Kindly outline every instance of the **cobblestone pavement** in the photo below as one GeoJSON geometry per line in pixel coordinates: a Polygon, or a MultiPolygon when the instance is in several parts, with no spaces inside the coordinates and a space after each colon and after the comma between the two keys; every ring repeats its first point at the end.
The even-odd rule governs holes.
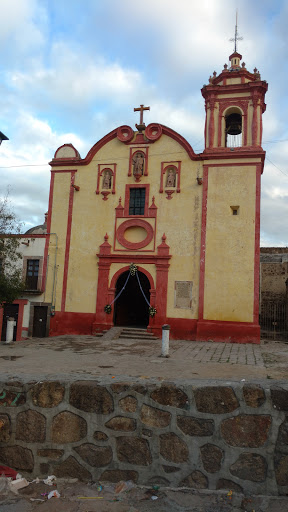
{"type": "Polygon", "coordinates": [[[115,484],[103,484],[103,491],[97,491],[98,483],[88,484],[77,482],[69,483],[62,481],[58,481],[56,486],[61,498],[46,499],[52,488],[41,484],[31,484],[27,487],[19,491],[19,495],[10,494],[6,495],[0,495],[0,512],[135,512],[249,512],[284,512],[288,510],[288,502],[287,497],[248,496],[230,491],[199,491],[188,489],[146,488],[134,486],[128,490],[118,493],[115,484]]]}

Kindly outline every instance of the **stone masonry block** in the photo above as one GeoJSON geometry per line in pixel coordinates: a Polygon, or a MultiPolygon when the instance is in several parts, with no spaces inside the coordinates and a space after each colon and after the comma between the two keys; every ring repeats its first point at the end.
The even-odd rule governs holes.
{"type": "Polygon", "coordinates": [[[230,470],[231,474],[239,478],[244,480],[248,480],[254,482],[264,482],[266,478],[267,472],[267,463],[264,457],[258,454],[254,453],[242,453],[239,457],[235,463],[230,466],[230,470]]]}
{"type": "Polygon", "coordinates": [[[198,411],[206,413],[215,414],[222,414],[234,411],[236,409],[239,407],[239,403],[235,395],[234,391],[231,387],[217,386],[206,386],[208,387],[199,388],[194,390],[194,395],[198,411]]]}
{"type": "Polygon", "coordinates": [[[179,408],[186,409],[189,402],[188,397],[182,390],[172,385],[164,385],[159,388],[153,391],[150,396],[155,401],[162,405],[171,406],[179,408]]]}
{"type": "Polygon", "coordinates": [[[122,410],[126,412],[132,412],[130,413],[136,412],[138,404],[138,403],[137,399],[132,396],[126,396],[126,397],[120,400],[119,401],[119,405],[122,410]]]}
{"type": "Polygon", "coordinates": [[[73,413],[66,411],[64,411],[55,416],[52,421],[51,432],[51,436],[52,442],[61,444],[65,443],[69,443],[78,441],[82,439],[86,436],[87,432],[87,425],[85,420],[79,416],[73,413]]]}
{"type": "Polygon", "coordinates": [[[224,439],[230,446],[247,447],[259,447],[264,445],[267,440],[271,424],[271,416],[267,415],[241,415],[223,420],[221,424],[221,432],[224,439]]]}
{"type": "Polygon", "coordinates": [[[219,447],[212,444],[206,444],[201,447],[200,450],[203,466],[205,470],[209,473],[214,473],[218,471],[220,471],[221,467],[222,460],[224,455],[224,453],[219,447]]]}
{"type": "Polygon", "coordinates": [[[243,386],[243,393],[244,399],[246,403],[249,407],[257,408],[261,406],[265,401],[266,400],[265,393],[262,387],[258,385],[253,385],[247,384],[243,386]]]}
{"type": "Polygon", "coordinates": [[[136,421],[135,419],[119,416],[118,416],[111,418],[107,423],[106,421],[105,426],[110,429],[117,431],[134,431],[136,428],[136,421]]]}
{"type": "Polygon", "coordinates": [[[64,450],[52,449],[38,449],[37,451],[37,455],[40,457],[44,457],[52,461],[57,460],[63,456],[64,454],[64,450]]]}
{"type": "Polygon", "coordinates": [[[55,407],[61,403],[64,397],[65,387],[58,382],[45,382],[39,383],[35,385],[31,388],[31,393],[33,404],[39,407],[48,408],[55,407]]]}
{"type": "Polygon", "coordinates": [[[214,420],[199,419],[199,418],[184,416],[177,416],[177,425],[181,430],[184,434],[191,436],[211,436],[214,431],[214,420]]]}
{"type": "Polygon", "coordinates": [[[208,488],[208,480],[206,476],[201,472],[197,470],[195,470],[183,480],[180,484],[180,486],[188,487],[196,489],[204,489],[208,488]]]}
{"type": "Polygon", "coordinates": [[[141,409],[140,418],[142,422],[146,425],[150,427],[155,427],[160,428],[167,427],[170,423],[171,418],[171,414],[168,412],[162,411],[156,408],[145,405],[143,405],[141,409]]]}
{"type": "Polygon", "coordinates": [[[278,410],[284,411],[288,411],[288,390],[284,389],[280,387],[273,387],[275,388],[271,388],[271,398],[273,406],[278,410]]]}
{"type": "Polygon", "coordinates": [[[9,441],[11,434],[11,424],[10,417],[6,414],[0,414],[0,442],[5,443],[6,443],[9,441]]]}
{"type": "Polygon", "coordinates": [[[0,459],[2,464],[10,467],[16,470],[21,470],[29,472],[33,471],[34,464],[34,460],[33,455],[31,450],[18,445],[10,446],[0,447],[0,459]]]}
{"type": "Polygon", "coordinates": [[[71,385],[70,390],[70,404],[76,408],[88,412],[93,412],[97,414],[109,414],[113,412],[114,408],[113,399],[111,395],[104,386],[100,386],[94,381],[77,381],[71,385]]]}
{"type": "Polygon", "coordinates": [[[17,440],[21,440],[29,443],[40,442],[44,442],[46,438],[46,419],[43,415],[36,411],[28,409],[30,410],[21,412],[17,415],[16,426],[16,434],[15,436],[17,440]]]}
{"type": "Polygon", "coordinates": [[[93,438],[98,441],[106,441],[108,440],[108,436],[103,432],[99,431],[95,431],[93,435],[93,438]]]}
{"type": "Polygon", "coordinates": [[[281,456],[279,453],[275,458],[274,462],[275,468],[275,473],[277,484],[281,486],[287,486],[288,484],[288,455],[281,456]]]}
{"type": "Polygon", "coordinates": [[[112,460],[112,450],[110,446],[98,446],[88,443],[82,445],[75,448],[74,449],[87,464],[94,467],[102,467],[108,465],[112,460]]]}
{"type": "Polygon", "coordinates": [[[187,462],[189,459],[189,452],[187,444],[182,440],[174,433],[166,433],[159,436],[160,438],[160,453],[164,459],[171,462],[178,463],[187,462]]]}
{"type": "Polygon", "coordinates": [[[149,466],[152,462],[152,458],[148,441],[144,439],[136,437],[131,437],[125,436],[116,438],[116,444],[117,454],[119,461],[142,466],[149,466]]]}
{"type": "Polygon", "coordinates": [[[21,392],[18,392],[10,390],[3,389],[0,393],[0,406],[9,407],[13,407],[20,406],[26,403],[26,394],[21,392]]]}
{"type": "Polygon", "coordinates": [[[89,481],[93,479],[89,471],[84,468],[73,456],[69,456],[66,460],[57,465],[53,466],[53,473],[56,477],[61,478],[77,478],[81,481],[89,481]]]}

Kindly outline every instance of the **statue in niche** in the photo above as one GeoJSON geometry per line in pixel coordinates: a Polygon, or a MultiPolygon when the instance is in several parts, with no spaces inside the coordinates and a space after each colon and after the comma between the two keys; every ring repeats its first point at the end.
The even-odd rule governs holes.
{"type": "Polygon", "coordinates": [[[168,169],[166,181],[166,187],[175,187],[176,185],[176,173],[174,169],[170,168],[171,169],[168,169]]]}
{"type": "Polygon", "coordinates": [[[111,189],[111,174],[109,170],[106,170],[104,173],[102,187],[104,189],[111,189]]]}
{"type": "Polygon", "coordinates": [[[133,167],[133,174],[136,178],[142,176],[144,171],[144,165],[145,159],[143,153],[139,152],[137,152],[137,153],[133,155],[133,161],[132,159],[133,167]]]}

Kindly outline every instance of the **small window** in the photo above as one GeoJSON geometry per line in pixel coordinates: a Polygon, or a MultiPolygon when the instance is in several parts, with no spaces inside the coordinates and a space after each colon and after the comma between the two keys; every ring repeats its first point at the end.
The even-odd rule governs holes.
{"type": "Polygon", "coordinates": [[[27,262],[26,283],[26,289],[29,290],[37,290],[38,288],[39,265],[39,259],[28,259],[27,262]]]}
{"type": "Polygon", "coordinates": [[[230,206],[232,213],[232,215],[239,215],[239,206],[230,206]]]}
{"type": "Polygon", "coordinates": [[[130,190],[129,207],[129,215],[144,215],[145,211],[145,197],[146,189],[144,188],[131,188],[130,190]]]}

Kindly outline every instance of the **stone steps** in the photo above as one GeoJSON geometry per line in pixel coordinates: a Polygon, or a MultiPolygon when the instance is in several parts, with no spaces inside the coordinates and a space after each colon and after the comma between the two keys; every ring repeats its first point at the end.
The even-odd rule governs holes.
{"type": "Polygon", "coordinates": [[[95,334],[95,337],[97,338],[104,337],[102,336],[108,332],[108,331],[109,330],[104,330],[101,332],[99,332],[95,334]]]}
{"type": "Polygon", "coordinates": [[[128,339],[149,340],[149,341],[158,339],[154,334],[149,332],[148,333],[146,329],[132,328],[123,328],[119,336],[119,339],[128,339]]]}

